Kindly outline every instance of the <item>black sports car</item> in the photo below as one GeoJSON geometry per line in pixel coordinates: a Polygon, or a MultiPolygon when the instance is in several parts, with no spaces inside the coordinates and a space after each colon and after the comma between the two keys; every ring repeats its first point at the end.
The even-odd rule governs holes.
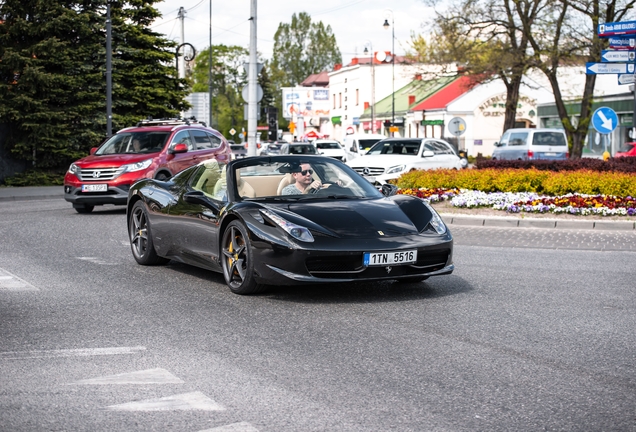
{"type": "Polygon", "coordinates": [[[298,155],[294,156],[263,156],[234,160],[225,165],[211,159],[180,172],[167,181],[148,179],[137,182],[130,188],[127,206],[127,223],[133,256],[140,265],[163,264],[170,259],[223,273],[227,284],[235,294],[248,294],[258,292],[268,285],[282,285],[392,279],[409,282],[420,281],[434,275],[450,274],[454,268],[452,261],[453,239],[445,224],[433,208],[419,198],[396,194],[397,187],[388,184],[380,191],[344,163],[329,157],[298,155]]]}

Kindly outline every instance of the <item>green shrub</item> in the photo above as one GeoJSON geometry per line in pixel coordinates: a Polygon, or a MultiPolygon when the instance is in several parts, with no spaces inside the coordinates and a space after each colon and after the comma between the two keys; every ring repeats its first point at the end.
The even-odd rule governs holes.
{"type": "Polygon", "coordinates": [[[27,171],[27,172],[19,174],[12,177],[8,177],[4,179],[4,184],[7,186],[42,186],[63,185],[63,181],[65,172],[35,171],[27,171]]]}

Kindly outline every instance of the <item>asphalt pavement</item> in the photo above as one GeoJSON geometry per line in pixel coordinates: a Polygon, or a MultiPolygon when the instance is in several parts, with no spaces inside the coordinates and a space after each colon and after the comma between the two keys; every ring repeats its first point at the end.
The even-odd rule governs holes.
{"type": "MultiPolygon", "coordinates": [[[[441,216],[448,225],[461,226],[476,226],[508,228],[568,229],[611,230],[636,230],[636,223],[632,220],[596,220],[581,218],[580,220],[566,219],[535,218],[526,215],[522,218],[511,216],[470,215],[447,213],[441,212],[441,216]]],[[[64,199],[63,186],[34,186],[32,187],[0,187],[0,201],[36,200],[43,199],[64,199]]]]}

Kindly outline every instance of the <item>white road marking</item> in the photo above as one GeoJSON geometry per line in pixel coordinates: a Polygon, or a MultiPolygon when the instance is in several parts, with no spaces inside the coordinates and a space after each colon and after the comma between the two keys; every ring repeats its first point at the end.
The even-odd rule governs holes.
{"type": "Polygon", "coordinates": [[[0,291],[39,291],[39,289],[18,277],[6,271],[7,270],[0,269],[0,291]]]}
{"type": "Polygon", "coordinates": [[[164,369],[160,368],[113,375],[90,379],[81,380],[71,384],[88,384],[92,385],[127,384],[181,384],[183,381],[164,369]]]}
{"type": "Polygon", "coordinates": [[[84,356],[122,355],[127,354],[135,354],[146,350],[146,348],[142,346],[136,347],[123,347],[101,348],[73,349],[51,350],[37,350],[27,351],[5,352],[0,352],[0,360],[13,359],[46,358],[84,356]]]}
{"type": "Polygon", "coordinates": [[[226,409],[199,391],[194,392],[153,399],[144,400],[109,406],[105,408],[112,410],[127,411],[152,411],[193,410],[216,411],[222,411],[226,409]]]}
{"type": "Polygon", "coordinates": [[[100,258],[96,257],[76,257],[76,259],[82,260],[94,263],[94,264],[103,265],[118,265],[117,263],[106,261],[100,258]]]}
{"type": "Polygon", "coordinates": [[[204,430],[198,432],[258,432],[258,429],[249,423],[247,422],[240,422],[204,430]]]}

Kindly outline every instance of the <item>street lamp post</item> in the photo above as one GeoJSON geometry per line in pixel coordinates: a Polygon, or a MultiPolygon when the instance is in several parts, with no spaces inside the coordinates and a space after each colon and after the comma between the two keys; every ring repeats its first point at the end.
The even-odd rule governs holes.
{"type": "Polygon", "coordinates": [[[388,22],[388,18],[386,18],[383,26],[387,31],[389,27],[391,27],[392,35],[392,50],[391,54],[392,68],[392,114],[390,130],[390,136],[394,136],[392,131],[395,121],[395,76],[394,71],[395,59],[394,40],[395,42],[394,29],[395,29],[394,22],[394,15],[392,9],[386,9],[390,14],[391,19],[391,23],[388,22]]]}
{"type": "Polygon", "coordinates": [[[365,56],[370,50],[371,60],[371,79],[372,83],[371,104],[371,133],[375,133],[375,83],[374,60],[375,62],[374,54],[371,42],[367,40],[369,47],[365,47],[364,52],[365,56]]]}

